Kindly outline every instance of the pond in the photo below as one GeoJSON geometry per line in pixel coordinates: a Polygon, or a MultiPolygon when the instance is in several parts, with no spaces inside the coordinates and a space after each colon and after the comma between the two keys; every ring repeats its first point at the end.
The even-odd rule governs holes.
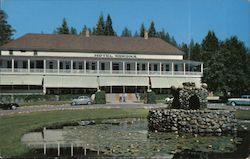
{"type": "MultiPolygon", "coordinates": [[[[148,157],[171,158],[236,158],[245,158],[249,156],[250,135],[248,130],[239,131],[238,135],[214,136],[204,136],[193,134],[181,134],[177,132],[173,133],[149,132],[147,126],[147,120],[143,119],[111,119],[109,120],[104,120],[94,124],[83,126],[66,126],[61,129],[45,129],[41,132],[32,132],[25,134],[22,138],[22,142],[28,146],[31,150],[28,156],[48,156],[52,157],[59,156],[61,158],[69,156],[79,157],[80,158],[84,156],[93,156],[128,157],[148,157]]],[[[88,122],[82,122],[86,124],[88,122]]]]}

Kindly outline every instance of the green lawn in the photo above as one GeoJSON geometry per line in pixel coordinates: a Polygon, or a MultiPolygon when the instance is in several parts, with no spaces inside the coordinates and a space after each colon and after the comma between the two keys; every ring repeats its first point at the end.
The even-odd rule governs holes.
{"type": "MultiPolygon", "coordinates": [[[[54,125],[58,125],[71,122],[82,120],[90,120],[94,119],[95,120],[111,118],[126,118],[133,117],[146,118],[148,111],[147,109],[88,109],[84,110],[67,110],[61,111],[39,112],[27,114],[21,114],[8,116],[0,117],[0,156],[6,157],[13,156],[17,156],[22,154],[28,151],[28,150],[25,146],[21,144],[20,139],[21,141],[21,136],[27,132],[40,128],[44,126],[48,127],[54,125]]],[[[250,110],[236,110],[236,119],[246,119],[250,120],[250,110]]]]}
{"type": "Polygon", "coordinates": [[[237,110],[236,113],[236,118],[242,120],[250,120],[250,110],[237,110]]]}
{"type": "Polygon", "coordinates": [[[25,146],[21,144],[20,140],[22,135],[30,131],[44,126],[48,126],[57,123],[62,123],[82,120],[97,119],[118,118],[137,117],[144,118],[147,116],[148,110],[146,109],[89,109],[85,110],[75,110],[43,112],[39,112],[27,114],[6,116],[4,117],[0,117],[0,156],[6,157],[13,156],[17,156],[22,154],[28,151],[28,150],[25,146]]]}

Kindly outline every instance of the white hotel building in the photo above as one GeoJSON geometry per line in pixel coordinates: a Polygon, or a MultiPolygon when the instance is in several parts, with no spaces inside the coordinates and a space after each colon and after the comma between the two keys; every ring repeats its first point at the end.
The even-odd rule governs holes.
{"type": "Polygon", "coordinates": [[[177,87],[184,82],[194,82],[198,85],[200,85],[203,72],[203,63],[199,62],[183,60],[183,52],[166,42],[158,38],[124,37],[102,36],[91,36],[59,35],[37,34],[27,34],[0,47],[0,93],[24,93],[28,94],[33,93],[60,94],[85,93],[90,91],[94,91],[99,87],[109,93],[119,93],[123,92],[132,93],[136,91],[144,91],[148,89],[149,85],[156,91],[165,91],[173,85],[177,87]]]}

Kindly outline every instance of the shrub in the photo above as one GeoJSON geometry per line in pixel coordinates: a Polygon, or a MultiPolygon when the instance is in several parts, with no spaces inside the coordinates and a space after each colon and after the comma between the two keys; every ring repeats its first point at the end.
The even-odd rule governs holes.
{"type": "Polygon", "coordinates": [[[104,91],[98,91],[96,92],[95,93],[95,103],[98,104],[106,104],[106,96],[104,91]]]}
{"type": "Polygon", "coordinates": [[[146,93],[145,102],[147,104],[156,104],[156,97],[155,92],[151,91],[150,91],[146,93]]]}

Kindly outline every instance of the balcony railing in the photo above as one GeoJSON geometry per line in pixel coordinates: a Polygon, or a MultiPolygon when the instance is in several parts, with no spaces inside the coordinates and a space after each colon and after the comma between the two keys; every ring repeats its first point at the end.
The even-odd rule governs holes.
{"type": "Polygon", "coordinates": [[[202,75],[202,72],[196,71],[154,71],[130,70],[93,70],[75,69],[42,69],[34,68],[36,69],[30,68],[31,69],[17,68],[13,69],[9,68],[0,68],[0,72],[3,73],[30,73],[51,74],[114,74],[133,75],[153,75],[162,76],[166,75],[170,76],[177,75],[198,75],[198,76],[202,75]]]}

